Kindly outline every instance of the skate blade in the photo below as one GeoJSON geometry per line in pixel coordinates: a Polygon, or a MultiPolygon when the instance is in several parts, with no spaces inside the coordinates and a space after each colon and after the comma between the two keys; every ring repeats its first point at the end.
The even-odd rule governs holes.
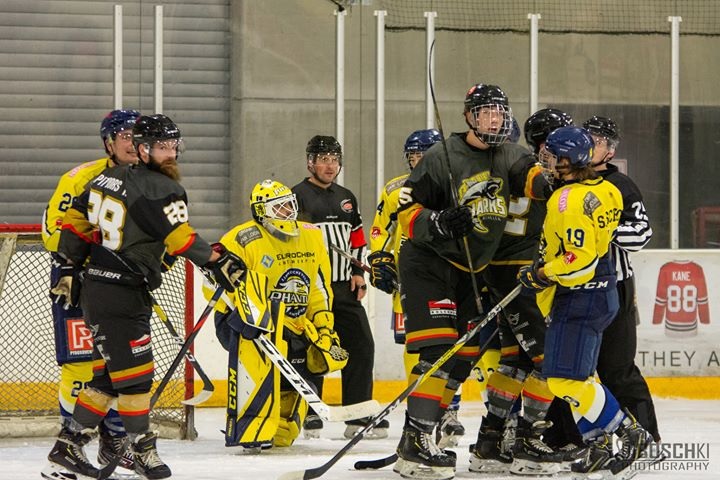
{"type": "Polygon", "coordinates": [[[561,470],[561,462],[537,462],[525,459],[514,459],[510,467],[510,472],[517,475],[553,475],[557,473],[561,470]]]}
{"type": "Polygon", "coordinates": [[[452,467],[432,467],[413,462],[400,458],[398,458],[393,469],[394,472],[400,474],[401,477],[416,480],[449,480],[454,478],[455,474],[455,469],[452,467]]]}
{"type": "MultiPolygon", "coordinates": [[[[374,440],[383,439],[388,437],[388,432],[386,428],[373,428],[368,431],[363,435],[363,439],[368,440],[374,440]]],[[[343,436],[347,439],[353,439],[357,433],[365,427],[361,426],[356,426],[347,426],[343,436]]]]}
{"type": "Polygon", "coordinates": [[[505,474],[509,472],[510,463],[504,463],[497,460],[487,459],[479,459],[473,454],[471,454],[468,468],[470,472],[482,473],[505,474]]]}
{"type": "Polygon", "coordinates": [[[321,429],[319,429],[305,430],[304,428],[303,433],[305,439],[319,439],[320,435],[321,429]]]}
{"type": "Polygon", "coordinates": [[[67,468],[57,464],[49,463],[41,472],[41,477],[50,480],[95,480],[94,477],[87,476],[78,474],[74,472],[70,472],[67,468]]]}

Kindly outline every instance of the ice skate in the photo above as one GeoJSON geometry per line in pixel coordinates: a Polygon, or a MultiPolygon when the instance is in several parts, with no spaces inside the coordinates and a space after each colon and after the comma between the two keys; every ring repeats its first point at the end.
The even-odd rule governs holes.
{"type": "Polygon", "coordinates": [[[571,464],[571,471],[577,473],[584,473],[586,474],[603,470],[607,470],[609,463],[613,457],[612,436],[605,433],[591,441],[583,457],[579,460],[571,464]]]}
{"type": "Polygon", "coordinates": [[[645,451],[652,441],[652,437],[636,420],[628,411],[627,415],[616,432],[620,436],[621,447],[617,454],[611,459],[608,465],[609,470],[617,477],[623,478],[622,473],[626,471],[645,451]]]}
{"type": "Polygon", "coordinates": [[[510,468],[510,473],[521,475],[551,475],[560,471],[563,454],[555,451],[543,442],[541,438],[542,432],[550,426],[550,422],[537,421],[531,424],[521,416],[518,420],[515,441],[512,448],[513,456],[513,462],[510,468]]]}
{"type": "Polygon", "coordinates": [[[323,428],[323,421],[318,415],[314,414],[309,414],[305,419],[303,423],[303,434],[306,439],[316,439],[320,437],[320,433],[323,428]]]}
{"type": "MultiPolygon", "coordinates": [[[[351,439],[362,429],[370,423],[370,417],[363,418],[349,421],[346,422],[346,428],[343,436],[347,439],[351,439]]],[[[389,423],[386,419],[382,419],[377,425],[365,433],[363,438],[372,440],[375,439],[380,439],[387,438],[388,434],[389,423]]]]}
{"type": "Polygon", "coordinates": [[[71,432],[68,428],[63,427],[54,446],[48,456],[49,464],[41,473],[43,478],[59,480],[96,478],[100,471],[89,461],[84,451],[84,447],[92,438],[90,429],[85,429],[80,432],[71,432]]]}
{"type": "Polygon", "coordinates": [[[459,438],[465,434],[465,429],[461,422],[458,419],[458,409],[447,409],[443,415],[437,427],[437,431],[440,437],[437,441],[438,447],[442,449],[455,446],[458,444],[459,438]]]}
{"type": "Polygon", "coordinates": [[[436,445],[431,432],[424,432],[411,425],[405,425],[401,439],[397,449],[398,459],[394,466],[393,471],[399,474],[404,478],[428,480],[448,480],[454,478],[456,461],[455,455],[444,452],[436,445]]]}
{"type": "Polygon", "coordinates": [[[99,444],[97,458],[98,463],[102,466],[109,464],[113,458],[119,454],[122,457],[118,467],[128,470],[134,471],[134,459],[131,451],[129,438],[125,435],[116,435],[106,431],[101,431],[99,440],[99,444]]]}
{"type": "Polygon", "coordinates": [[[476,444],[471,446],[471,450],[469,470],[472,472],[489,473],[507,473],[513,460],[511,456],[501,452],[502,432],[488,428],[487,426],[481,426],[476,444]]]}
{"type": "Polygon", "coordinates": [[[134,456],[135,466],[135,470],[140,476],[149,480],[155,480],[171,477],[171,470],[159,457],[156,446],[157,436],[157,432],[146,432],[136,438],[131,447],[134,456]]]}

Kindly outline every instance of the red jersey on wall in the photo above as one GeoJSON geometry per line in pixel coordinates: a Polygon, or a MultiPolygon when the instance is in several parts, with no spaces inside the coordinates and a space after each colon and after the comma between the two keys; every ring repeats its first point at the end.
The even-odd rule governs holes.
{"type": "Polygon", "coordinates": [[[653,319],[653,324],[659,324],[665,320],[665,333],[669,336],[686,336],[697,335],[698,321],[705,324],[710,323],[707,288],[703,268],[698,264],[691,261],[672,261],[664,264],[659,270],[653,319]]]}

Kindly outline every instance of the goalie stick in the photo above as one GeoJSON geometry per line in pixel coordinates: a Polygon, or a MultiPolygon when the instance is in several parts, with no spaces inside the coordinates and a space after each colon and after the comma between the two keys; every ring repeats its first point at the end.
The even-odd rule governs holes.
{"type": "MultiPolygon", "coordinates": [[[[331,406],[325,403],[317,394],[313,388],[265,335],[260,334],[253,340],[268,357],[293,387],[316,413],[324,420],[331,422],[338,422],[374,416],[380,409],[380,405],[375,399],[350,405],[338,406],[331,406]]],[[[268,331],[255,323],[258,319],[254,319],[252,312],[262,312],[266,310],[265,305],[262,309],[256,305],[251,305],[250,294],[234,295],[237,299],[241,310],[246,315],[243,319],[247,324],[261,331],[268,331]]],[[[252,297],[267,304],[267,298],[266,291],[258,295],[257,291],[252,297]]],[[[221,298],[228,306],[237,304],[231,298],[223,293],[221,298]]],[[[267,282],[257,281],[249,282],[245,280],[244,285],[262,286],[267,282]]],[[[258,276],[263,274],[248,270],[248,276],[258,276]]],[[[214,280],[207,274],[205,278],[213,284],[214,280]]]]}
{"type": "MultiPolygon", "coordinates": [[[[185,353],[185,357],[193,367],[203,383],[203,388],[199,393],[191,398],[182,401],[181,403],[194,406],[202,403],[209,399],[214,391],[214,385],[203,370],[191,351],[188,349],[185,353]]],[[[185,340],[182,336],[178,334],[169,318],[155,298],[151,294],[151,299],[154,311],[158,317],[166,327],[170,335],[179,346],[182,346],[185,340]]]]}
{"type": "Polygon", "coordinates": [[[508,304],[520,293],[522,286],[518,285],[494,307],[487,314],[484,318],[455,342],[452,347],[443,354],[429,369],[424,372],[397,397],[375,416],[340,450],[329,460],[321,466],[300,471],[287,472],[279,477],[279,480],[307,480],[318,478],[324,474],[363,438],[365,434],[374,427],[403,401],[424,381],[434,373],[457,352],[476,334],[508,304]]]}

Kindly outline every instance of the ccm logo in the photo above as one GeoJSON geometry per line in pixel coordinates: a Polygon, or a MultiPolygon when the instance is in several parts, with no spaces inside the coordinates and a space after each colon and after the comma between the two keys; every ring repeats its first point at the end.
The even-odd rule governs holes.
{"type": "Polygon", "coordinates": [[[66,320],[68,347],[70,352],[87,351],[92,351],[93,346],[92,337],[90,330],[86,328],[83,318],[71,318],[66,320]]]}

